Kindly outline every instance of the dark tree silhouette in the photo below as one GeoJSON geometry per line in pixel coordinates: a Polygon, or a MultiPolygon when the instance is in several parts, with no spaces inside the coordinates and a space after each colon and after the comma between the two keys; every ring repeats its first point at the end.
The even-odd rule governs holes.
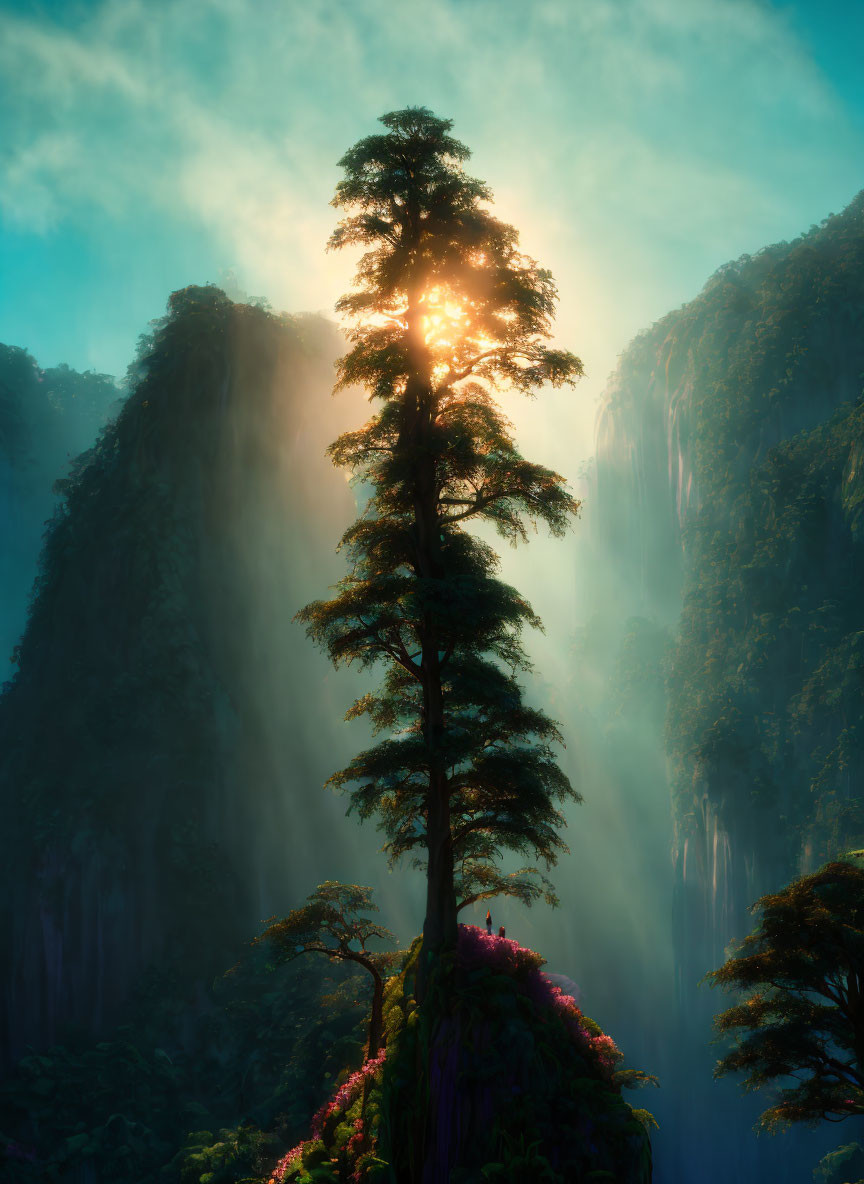
{"type": "Polygon", "coordinates": [[[735,1034],[736,1046],[717,1063],[715,1076],[736,1072],[745,1074],[743,1086],[748,1091],[775,1086],[777,1099],[760,1116],[760,1126],[773,1131],[795,1122],[814,1125],[822,1120],[837,1121],[864,1113],[864,853],[855,853],[760,899],[752,908],[761,912],[759,923],[722,967],[706,976],[711,985],[747,992],[744,999],[715,1018],[717,1032],[735,1034]]]}
{"type": "Polygon", "coordinates": [[[362,246],[355,287],[336,307],[354,320],[350,350],[340,362],[338,386],[363,383],[381,408],[363,429],[341,436],[329,449],[335,464],[349,467],[369,491],[366,509],[341,541],[351,567],[333,599],[308,605],[299,616],[335,663],[385,664],[383,687],[356,702],[349,715],[367,714],[384,738],[330,780],[350,788],[352,805],[362,818],[377,815],[391,860],[410,852],[425,865],[428,882],[420,991],[436,958],[455,946],[457,905],[453,865],[458,861],[489,862],[505,851],[526,852],[550,865],[564,846],[557,831],[564,821],[555,803],[578,796],[556,764],[550,745],[561,738],[547,715],[525,705],[516,675],[529,667],[518,637],[523,624],[541,624],[522,596],[495,577],[497,555],[464,527],[485,520],[511,543],[527,537],[526,522],[541,522],[559,536],[578,507],[559,475],[522,457],[492,396],[497,386],[531,394],[544,383],[572,383],[582,372],[576,356],[547,346],[557,293],[550,274],[518,250],[518,234],[489,213],[490,190],[462,170],[469,150],[449,135],[452,122],[412,107],[381,117],[386,131],[362,140],[347,152],[333,204],[348,211],[329,242],[331,247],[362,246]]]}
{"type": "Polygon", "coordinates": [[[254,942],[271,944],[281,961],[290,961],[306,953],[320,953],[334,960],[355,962],[370,974],[373,981],[373,996],[368,1034],[367,1058],[374,1058],[381,1046],[383,1034],[382,1012],[384,980],[387,970],[394,966],[399,956],[396,952],[370,950],[367,945],[374,939],[395,943],[395,936],[368,914],[378,913],[378,906],[371,901],[371,888],[326,880],[307,899],[307,904],[279,920],[273,921],[254,942]]]}

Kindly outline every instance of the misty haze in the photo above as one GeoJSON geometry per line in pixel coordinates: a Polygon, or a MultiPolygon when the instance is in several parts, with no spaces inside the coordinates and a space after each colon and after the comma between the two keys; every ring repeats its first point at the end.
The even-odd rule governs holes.
{"type": "Polygon", "coordinates": [[[0,1178],[19,1184],[583,1181],[629,1184],[862,1184],[864,1098],[864,601],[864,102],[857,73],[864,18],[841,5],[705,2],[367,4],[178,0],[146,10],[130,0],[28,6],[0,3],[0,373],[0,805],[0,1178]]]}

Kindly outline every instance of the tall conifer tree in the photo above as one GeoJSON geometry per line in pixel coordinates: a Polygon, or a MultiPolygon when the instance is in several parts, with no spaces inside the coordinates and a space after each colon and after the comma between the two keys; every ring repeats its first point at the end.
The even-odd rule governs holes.
{"type": "Polygon", "coordinates": [[[550,745],[561,739],[553,720],[524,703],[517,675],[529,667],[518,637],[523,624],[540,625],[528,602],[496,576],[497,555],[464,527],[472,522],[488,521],[511,543],[526,538],[526,522],[542,522],[560,536],[579,507],[558,474],[522,458],[493,396],[497,386],[532,394],[543,384],[572,384],[583,371],[578,357],[547,346],[557,293],[551,275],[518,250],[518,232],[489,213],[490,191],[462,169],[469,150],[449,134],[452,124],[423,108],[409,108],[382,116],[385,132],[360,140],[339,162],[345,173],[332,203],[347,213],[331,237],[330,247],[363,246],[354,287],[336,306],[352,320],[351,349],[340,361],[337,388],[362,383],[380,409],[361,430],[343,435],[329,448],[335,464],[349,467],[371,492],[364,511],[341,540],[350,568],[333,599],[309,604],[299,616],[334,661],[384,666],[383,686],[359,699],[348,715],[368,714],[382,739],[330,779],[347,788],[361,818],[377,815],[391,860],[409,852],[426,867],[428,884],[421,986],[433,961],[455,945],[457,902],[453,868],[469,869],[469,879],[507,850],[531,854],[550,866],[562,848],[560,802],[579,798],[556,762],[550,745]]]}

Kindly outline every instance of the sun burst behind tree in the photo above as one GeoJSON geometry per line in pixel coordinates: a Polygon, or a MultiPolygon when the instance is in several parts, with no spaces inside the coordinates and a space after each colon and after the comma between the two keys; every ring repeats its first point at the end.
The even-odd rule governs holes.
{"type": "MultiPolygon", "coordinates": [[[[364,428],[338,438],[329,449],[335,464],[349,468],[371,491],[364,512],[341,540],[350,565],[333,599],[311,603],[298,615],[335,663],[383,664],[383,685],[357,701],[348,716],[368,714],[381,739],[330,780],[350,792],[351,806],[364,818],[377,816],[391,860],[408,854],[427,868],[421,991],[433,966],[455,946],[457,906],[454,868],[471,869],[471,890],[486,899],[496,879],[479,871],[507,852],[526,854],[550,867],[562,849],[560,803],[579,797],[557,764],[551,745],[561,740],[554,721],[525,703],[517,675],[530,669],[519,638],[522,626],[541,624],[524,597],[497,577],[498,559],[493,549],[465,529],[468,523],[486,521],[511,543],[527,538],[526,524],[540,522],[560,536],[579,507],[559,475],[522,457],[493,395],[504,387],[531,395],[544,385],[573,384],[583,370],[576,356],[548,346],[557,294],[551,275],[519,250],[517,231],[490,214],[491,192],[462,168],[469,150],[449,135],[452,124],[419,107],[383,115],[384,132],[367,137],[347,151],[333,204],[347,213],[331,237],[332,247],[362,246],[354,289],[336,305],[352,321],[350,350],[339,363],[338,387],[361,383],[380,409],[364,428]]],[[[535,877],[543,886],[512,893],[527,901],[550,891],[537,869],[525,869],[519,886],[535,877]]]]}

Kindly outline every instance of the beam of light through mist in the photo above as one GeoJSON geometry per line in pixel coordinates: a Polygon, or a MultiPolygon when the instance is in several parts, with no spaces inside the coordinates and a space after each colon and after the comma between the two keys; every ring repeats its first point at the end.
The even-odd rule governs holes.
{"type": "MultiPolygon", "coordinates": [[[[0,341],[28,349],[40,364],[123,375],[139,339],[173,290],[213,281],[237,301],[261,297],[277,310],[331,313],[350,285],[357,254],[325,250],[338,216],[329,206],[347,147],[379,129],[378,115],[416,103],[454,121],[453,133],[474,152],[466,169],[490,185],[496,215],[519,230],[520,249],[553,272],[560,295],[554,343],[581,356],[587,374],[575,389],[500,398],[522,454],[564,475],[584,506],[565,542],[538,534],[515,549],[485,535],[502,556],[502,578],[525,594],[545,626],[525,639],[535,670],[526,681],[529,697],[560,722],[567,747],[561,762],[586,801],[567,810],[569,853],[552,874],[562,901],[558,911],[493,901],[492,912],[509,935],[550,955],[548,969],[580,984],[584,1006],[646,1070],[671,1063],[669,1018],[676,989],[672,932],[671,807],[663,736],[665,701],[659,670],[679,611],[677,595],[651,600],[637,584],[621,589],[602,543],[602,496],[589,464],[611,422],[601,406],[609,374],[633,337],[693,296],[725,261],[796,235],[847,204],[864,182],[864,94],[847,46],[860,42],[864,18],[814,4],[732,0],[378,0],[100,0],[33,5],[0,0],[0,341]],[[627,697],[627,660],[647,670],[642,698],[627,697]]],[[[237,565],[247,575],[258,650],[244,671],[282,812],[266,819],[268,858],[285,863],[298,900],[273,899],[270,884],[259,888],[263,909],[288,910],[326,877],[374,884],[385,921],[406,945],[422,927],[423,885],[410,869],[388,873],[374,828],[344,817],[345,802],[318,788],[364,741],[363,723],[342,721],[360,680],[329,668],[291,619],[304,601],[323,596],[345,569],[335,545],[365,493],[322,468],[325,445],[369,415],[357,391],[330,396],[331,356],[299,378],[287,365],[273,380],[295,393],[276,422],[284,435],[280,501],[263,498],[246,452],[229,450],[230,477],[250,509],[249,530],[238,532],[237,565]]],[[[20,636],[42,520],[52,509],[46,475],[44,495],[26,520],[14,601],[0,625],[2,639],[20,636]]],[[[695,1161],[693,1148],[673,1153],[677,1107],[689,1084],[673,1079],[659,1106],[667,1155],[656,1184],[683,1184],[695,1161]]],[[[465,309],[441,292],[430,293],[426,337],[443,351],[465,309]]],[[[88,443],[70,431],[57,469],[88,443]]],[[[482,925],[486,904],[468,909],[465,919],[482,925]]]]}

